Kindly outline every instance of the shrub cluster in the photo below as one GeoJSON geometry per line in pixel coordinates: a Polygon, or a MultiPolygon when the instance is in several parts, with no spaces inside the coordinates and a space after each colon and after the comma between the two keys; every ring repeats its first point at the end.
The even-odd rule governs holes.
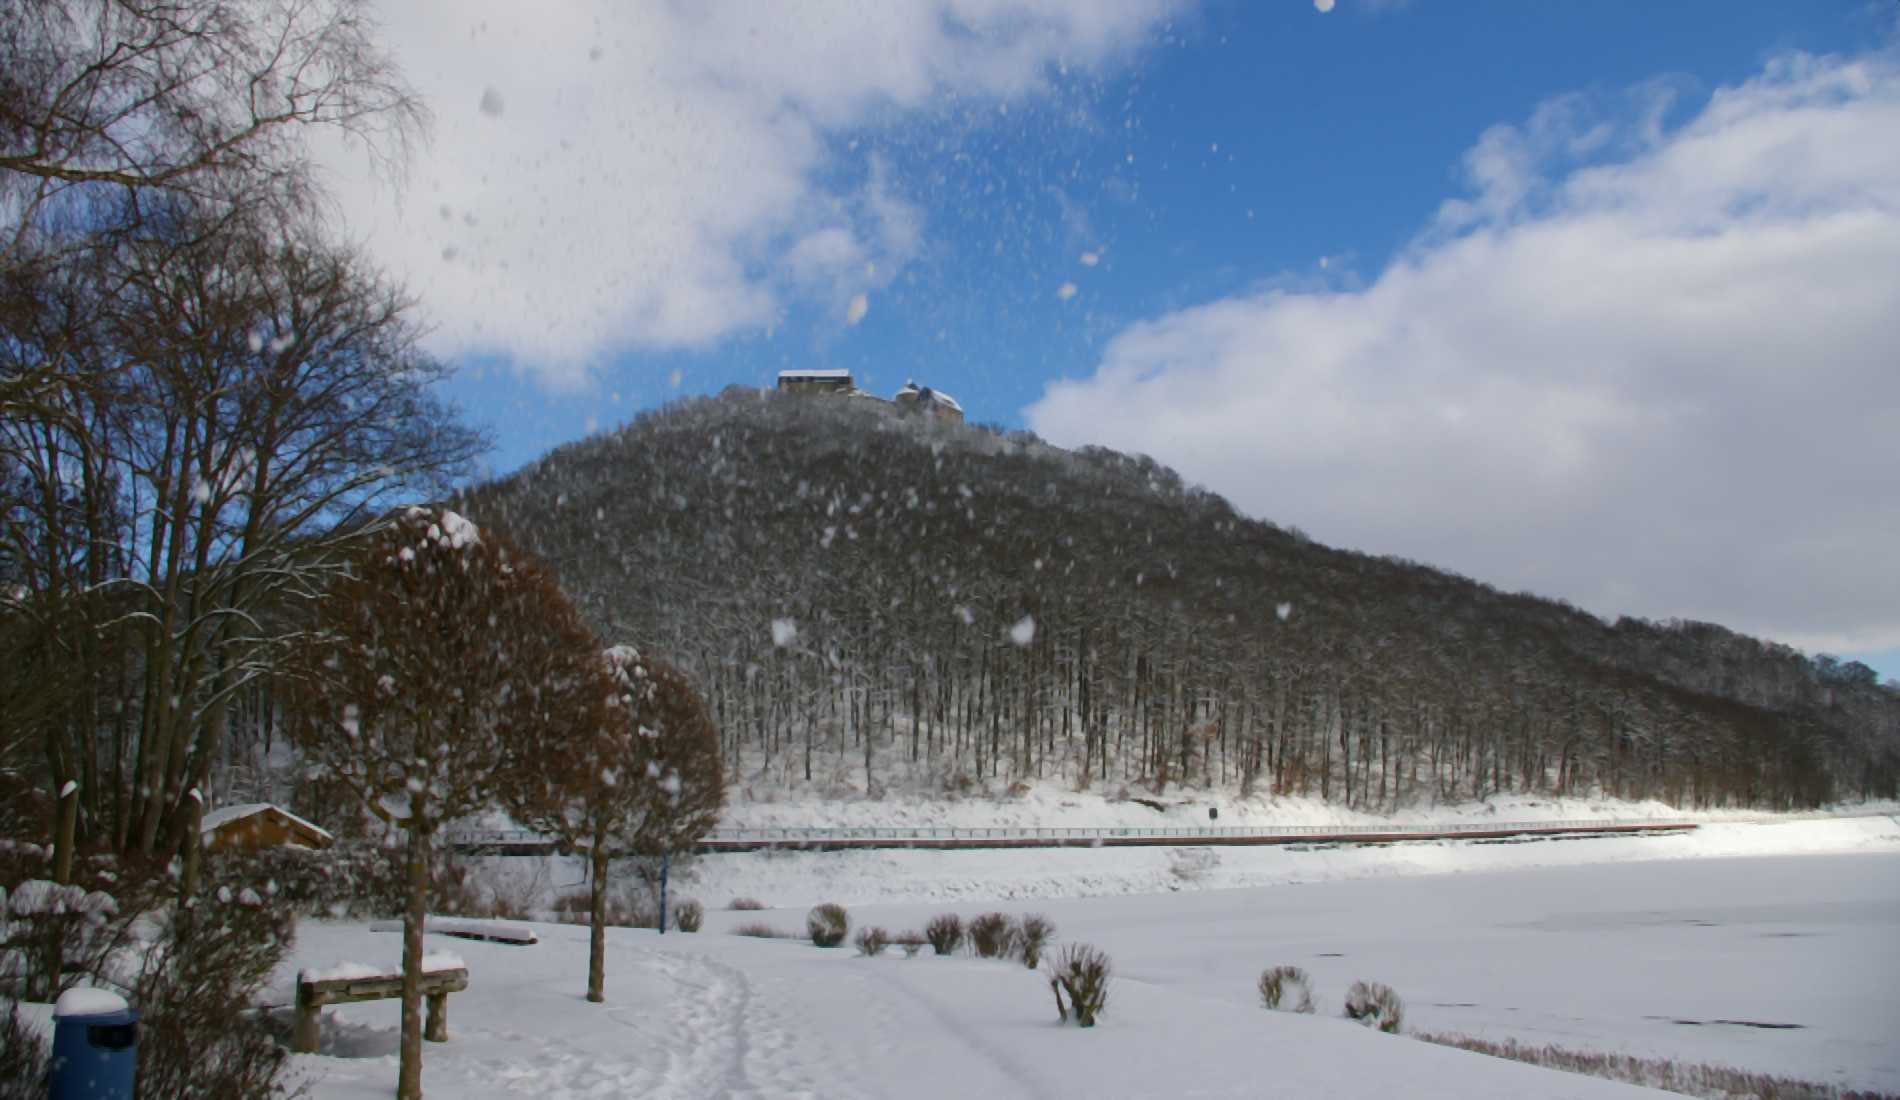
{"type": "Polygon", "coordinates": [[[1090,945],[1076,943],[1063,948],[1053,960],[1051,968],[1051,985],[1058,1006],[1059,1020],[1066,1022],[1072,1014],[1078,1027],[1092,1027],[1105,1007],[1112,965],[1105,953],[1090,945]],[[1068,1004],[1064,1003],[1064,992],[1068,994],[1068,1004]]]}
{"type": "Polygon", "coordinates": [[[981,958],[1004,958],[1010,956],[1016,937],[1016,926],[1008,915],[1000,912],[990,912],[972,919],[968,925],[968,935],[973,951],[981,958]]]}
{"type": "Polygon", "coordinates": [[[674,925],[680,932],[697,933],[702,927],[704,915],[704,905],[696,899],[687,899],[677,904],[673,912],[674,925]]]}
{"type": "MultiPolygon", "coordinates": [[[[1,992],[24,993],[50,1000],[82,981],[121,993],[141,1009],[143,1037],[137,1054],[141,1095],[279,1097],[288,1090],[281,1078],[287,1056],[253,1008],[265,983],[294,941],[295,913],[276,899],[274,882],[243,882],[227,865],[216,878],[208,872],[190,897],[181,900],[182,885],[165,864],[103,857],[77,862],[73,885],[13,877],[20,867],[8,867],[0,885],[8,913],[6,942],[0,945],[0,970],[36,988],[1,992]]],[[[0,1078],[31,1081],[38,1072],[38,1043],[20,1042],[10,1033],[3,1036],[0,1078]]],[[[12,1032],[17,1025],[8,1021],[0,1030],[12,1032]]]]}
{"type": "MultiPolygon", "coordinates": [[[[88,973],[109,976],[107,965],[120,949],[134,944],[134,926],[124,916],[119,898],[106,890],[34,878],[12,881],[0,890],[0,918],[8,918],[0,928],[0,992],[26,1000],[50,1002],[88,973]]],[[[158,904],[160,899],[139,888],[128,894],[134,915],[147,904],[158,904]]]]}
{"type": "Polygon", "coordinates": [[[922,934],[915,931],[908,931],[892,938],[891,942],[903,949],[907,958],[914,958],[928,941],[922,934]]]}
{"type": "Polygon", "coordinates": [[[1258,989],[1266,1008],[1276,1010],[1283,1009],[1299,1013],[1311,1013],[1315,1010],[1311,978],[1303,969],[1292,966],[1277,966],[1261,972],[1258,989]]]}
{"type": "Polygon", "coordinates": [[[953,954],[961,945],[964,939],[965,932],[962,920],[957,914],[949,913],[933,917],[925,926],[924,936],[938,956],[953,954]]]}
{"type": "Polygon", "coordinates": [[[5,1014],[0,1016],[0,1100],[45,1100],[48,1094],[49,1046],[36,1031],[20,1020],[17,1005],[9,1003],[5,1014]]]}
{"type": "Polygon", "coordinates": [[[757,911],[767,908],[764,903],[755,898],[742,896],[733,898],[728,905],[728,909],[732,911],[757,911]]]}
{"type": "Polygon", "coordinates": [[[280,1079],[289,1057],[252,1005],[294,939],[294,915],[265,904],[255,892],[247,890],[234,895],[222,890],[187,907],[174,907],[162,919],[130,998],[143,1009],[138,1056],[139,1095],[156,1097],[215,1096],[270,1097],[285,1091],[280,1079]]]}
{"type": "Polygon", "coordinates": [[[891,942],[889,934],[881,927],[870,926],[860,930],[854,941],[860,955],[867,957],[876,957],[891,942]]]}
{"type": "MultiPolygon", "coordinates": [[[[604,898],[605,922],[608,926],[653,929],[658,927],[656,908],[649,901],[637,895],[632,897],[610,893],[604,898]]],[[[585,925],[591,924],[591,897],[588,891],[576,891],[557,896],[552,903],[553,917],[559,923],[585,925]]]]}
{"type": "Polygon", "coordinates": [[[849,919],[847,911],[844,907],[835,903],[823,903],[813,908],[807,915],[807,930],[810,938],[816,946],[829,948],[838,946],[844,941],[849,929],[849,919]]]}
{"type": "Polygon", "coordinates": [[[1028,968],[1037,969],[1045,951],[1054,938],[1056,929],[1053,922],[1040,914],[1027,914],[1016,920],[1002,912],[991,912],[972,918],[967,924],[955,913],[940,914],[930,919],[922,932],[922,940],[929,943],[938,956],[954,954],[967,940],[973,953],[982,958],[1018,958],[1028,968]]]}
{"type": "Polygon", "coordinates": [[[1035,970],[1039,965],[1042,953],[1055,936],[1055,925],[1047,918],[1038,914],[1023,915],[1015,927],[1013,937],[1015,951],[1025,967],[1035,970]]]}
{"type": "MultiPolygon", "coordinates": [[[[406,911],[405,851],[401,845],[387,846],[372,840],[342,841],[321,852],[285,847],[252,852],[205,853],[203,870],[207,879],[219,883],[276,883],[276,903],[290,906],[298,915],[338,919],[397,918],[406,911]]],[[[432,851],[429,910],[438,913],[472,912],[479,908],[466,867],[447,850],[432,851]]]]}
{"type": "Polygon", "coordinates": [[[1380,1031],[1390,1034],[1397,1034],[1402,1027],[1403,1013],[1402,1004],[1396,993],[1388,986],[1375,982],[1356,981],[1349,989],[1345,1000],[1344,1015],[1367,1026],[1376,1026],[1380,1031]]]}

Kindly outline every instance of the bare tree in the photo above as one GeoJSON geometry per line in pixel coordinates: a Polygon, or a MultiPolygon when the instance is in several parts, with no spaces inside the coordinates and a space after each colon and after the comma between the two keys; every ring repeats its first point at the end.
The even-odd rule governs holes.
{"type": "Polygon", "coordinates": [[[94,835],[140,851],[168,850],[183,837],[187,790],[203,786],[231,728],[234,703],[269,671],[294,627],[289,607],[321,590],[347,550],[392,499],[442,493],[484,444],[429,392],[445,369],[420,350],[410,301],[350,251],[234,216],[216,224],[187,219],[165,234],[122,242],[87,265],[58,265],[63,279],[30,287],[11,277],[0,310],[18,324],[0,345],[0,364],[37,358],[50,363],[48,401],[0,424],[0,452],[20,489],[8,495],[7,541],[23,614],[40,617],[40,664],[79,670],[81,691],[46,719],[49,780],[79,780],[94,835]],[[103,307],[86,305],[86,286],[110,280],[103,307]]]}
{"type": "Polygon", "coordinates": [[[446,824],[491,804],[510,760],[583,760],[613,691],[593,639],[548,572],[495,531],[483,531],[452,511],[411,508],[361,546],[349,575],[340,580],[318,610],[316,628],[291,664],[287,718],[308,762],[352,791],[375,816],[407,833],[408,901],[404,927],[402,1021],[399,1097],[420,1097],[422,1019],[419,989],[430,855],[435,834],[446,824]]]}
{"type": "Polygon", "coordinates": [[[310,231],[319,194],[307,165],[306,138],[317,131],[343,135],[380,165],[395,169],[427,125],[426,112],[377,42],[364,0],[22,0],[0,6],[0,501],[5,514],[0,613],[19,622],[4,632],[9,663],[30,670],[13,730],[45,749],[44,781],[80,784],[86,833],[149,852],[179,839],[183,792],[202,780],[226,736],[232,700],[251,689],[277,644],[281,605],[322,587],[321,568],[391,493],[440,493],[481,445],[427,396],[440,368],[418,353],[410,303],[358,260],[310,231]]]}
{"type": "Polygon", "coordinates": [[[575,782],[574,762],[528,745],[507,770],[508,782],[502,787],[504,804],[518,823],[558,839],[563,847],[587,855],[591,877],[590,952],[587,999],[604,1001],[606,902],[611,859],[662,856],[687,850],[716,823],[725,799],[718,733],[697,694],[680,671],[624,645],[606,650],[602,663],[614,684],[612,703],[599,730],[583,747],[581,781],[575,782]]]}
{"type": "Polygon", "coordinates": [[[156,196],[188,197],[199,206],[309,199],[301,131],[317,126],[356,137],[374,158],[400,159],[427,123],[426,111],[374,38],[374,27],[363,0],[16,0],[0,12],[0,55],[8,59],[0,80],[0,211],[5,218],[0,267],[8,266],[37,230],[88,229],[142,215],[156,196]]]}

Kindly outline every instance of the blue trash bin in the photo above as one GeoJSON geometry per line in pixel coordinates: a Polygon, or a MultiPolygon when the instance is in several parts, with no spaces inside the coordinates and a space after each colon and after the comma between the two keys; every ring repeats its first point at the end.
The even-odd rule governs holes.
{"type": "Polygon", "coordinates": [[[132,1100],[136,1073],[139,1014],[116,995],[104,990],[77,988],[62,995],[55,1009],[55,1024],[49,1100],[132,1100]]]}

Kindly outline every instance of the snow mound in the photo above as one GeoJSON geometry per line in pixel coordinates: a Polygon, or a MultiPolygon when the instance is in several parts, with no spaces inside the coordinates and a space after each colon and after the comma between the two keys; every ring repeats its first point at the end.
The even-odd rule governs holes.
{"type": "Polygon", "coordinates": [[[122,996],[111,991],[92,987],[75,987],[60,995],[55,1008],[55,1017],[64,1017],[104,1015],[126,1011],[129,1006],[122,996]]]}

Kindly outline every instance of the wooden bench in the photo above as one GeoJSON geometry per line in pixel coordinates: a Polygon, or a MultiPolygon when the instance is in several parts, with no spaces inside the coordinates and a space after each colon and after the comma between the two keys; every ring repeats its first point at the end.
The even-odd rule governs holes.
{"type": "MultiPolygon", "coordinates": [[[[296,1053],[313,1053],[318,1050],[320,1039],[319,1009],[327,1005],[400,998],[402,993],[402,974],[359,975],[311,979],[300,974],[296,994],[296,1012],[292,1048],[296,1053]]],[[[447,1041],[446,1002],[448,994],[466,990],[468,973],[466,967],[425,971],[421,977],[421,992],[427,1005],[423,1038],[437,1042],[447,1041]]]]}

